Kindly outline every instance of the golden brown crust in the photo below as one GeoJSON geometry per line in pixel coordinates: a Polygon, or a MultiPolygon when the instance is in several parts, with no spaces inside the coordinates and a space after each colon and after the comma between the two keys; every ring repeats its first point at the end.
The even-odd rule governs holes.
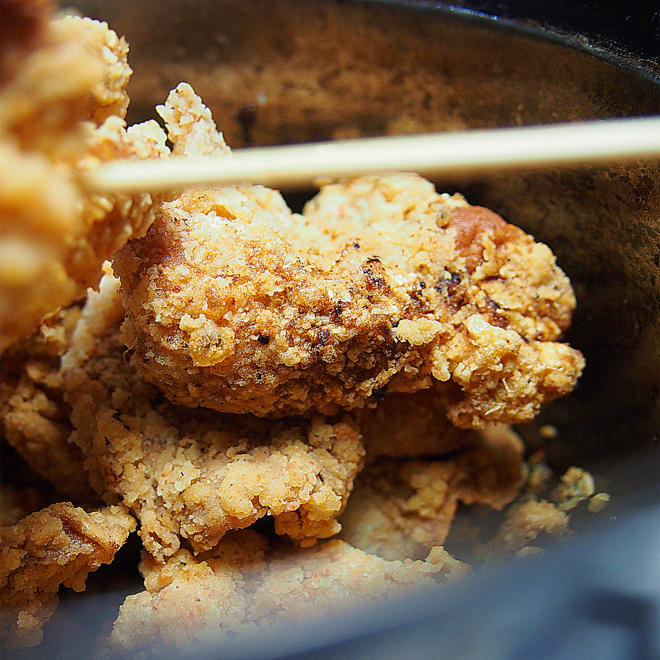
{"type": "Polygon", "coordinates": [[[525,234],[518,228],[505,222],[501,217],[488,209],[481,207],[471,206],[457,209],[451,216],[448,225],[453,230],[455,248],[458,254],[465,259],[466,272],[472,274],[484,260],[484,249],[483,238],[486,234],[496,247],[501,247],[512,241],[518,241],[525,240],[525,234]]]}
{"type": "Polygon", "coordinates": [[[124,314],[117,291],[118,281],[107,275],[98,294],[91,294],[75,333],[70,351],[63,357],[66,397],[72,409],[71,419],[75,428],[72,438],[85,454],[86,466],[107,497],[123,501],[141,520],[140,534],[147,549],[159,560],[174,553],[184,537],[196,552],[212,548],[229,529],[244,528],[266,514],[274,516],[278,532],[302,539],[330,536],[339,530],[335,518],[340,514],[362,461],[363,450],[355,424],[347,417],[328,421],[321,418],[285,420],[276,424],[247,415],[240,416],[177,407],[166,402],[154,386],[141,382],[126,360],[117,328],[124,314]]]}
{"type": "MultiPolygon", "coordinates": [[[[391,326],[399,315],[394,301],[377,304],[385,284],[376,274],[377,263],[357,272],[333,276],[313,273],[290,254],[285,244],[274,236],[265,244],[228,222],[208,237],[205,217],[185,211],[175,216],[166,210],[159,216],[147,243],[133,243],[116,259],[116,267],[126,286],[129,321],[124,338],[135,351],[133,363],[143,376],[158,384],[173,401],[187,405],[200,405],[230,412],[281,416],[319,411],[329,415],[358,404],[383,385],[402,365],[406,350],[398,347],[391,326]],[[196,258],[208,262],[213,274],[208,276],[186,258],[190,252],[202,253],[196,258]],[[343,304],[336,299],[351,280],[351,302],[343,304]],[[150,268],[163,272],[164,281],[155,281],[146,274],[150,268]],[[217,263],[219,258],[226,263],[245,264],[245,273],[217,263]],[[149,293],[155,287],[168,295],[150,302],[149,293]],[[196,302],[184,281],[204,295],[205,299],[196,302]],[[227,289],[217,289],[217,282],[227,281],[227,289]]],[[[248,197],[240,200],[241,206],[249,207],[248,197]]],[[[230,206],[224,199],[217,204],[230,206]]]]}
{"type": "Polygon", "coordinates": [[[8,638],[7,645],[11,647],[33,646],[39,643],[43,635],[41,627],[52,614],[57,604],[57,592],[61,584],[77,591],[84,591],[87,575],[104,563],[109,563],[130,534],[136,527],[136,521],[121,507],[110,507],[89,513],[68,503],[59,503],[29,515],[13,526],[0,528],[0,604],[2,635],[8,638]]]}
{"type": "Polygon", "coordinates": [[[88,476],[83,467],[83,454],[77,446],[68,441],[73,429],[69,420],[70,409],[63,399],[63,380],[59,370],[61,355],[68,349],[72,333],[80,314],[80,308],[75,306],[51,315],[33,336],[13,346],[4,353],[0,365],[0,430],[3,436],[21,455],[35,472],[52,483],[60,494],[79,503],[93,503],[98,499],[89,483],[88,476]]]}
{"type": "Polygon", "coordinates": [[[107,118],[114,116],[125,119],[129,104],[129,98],[126,89],[132,72],[127,59],[129,47],[124,38],[119,36],[104,23],[84,17],[68,16],[55,21],[53,27],[64,34],[67,41],[77,41],[83,45],[88,52],[98,56],[103,60],[103,78],[91,88],[93,103],[89,115],[81,118],[85,120],[90,120],[99,127],[107,118]]]}
{"type": "Polygon", "coordinates": [[[581,354],[556,341],[569,321],[575,300],[567,278],[556,266],[551,251],[488,210],[469,207],[462,198],[437,195],[430,183],[412,174],[363,178],[329,185],[305,208],[304,217],[290,213],[275,193],[258,187],[231,187],[199,191],[164,205],[146,238],[130,242],[117,256],[116,269],[123,282],[127,317],[123,338],[134,351],[132,362],[143,377],[159,385],[166,396],[177,403],[274,417],[318,411],[328,414],[362,406],[383,390],[413,392],[438,382],[452,423],[463,428],[483,426],[488,421],[518,422],[531,419],[543,403],[571,391],[584,365],[581,354]]]}

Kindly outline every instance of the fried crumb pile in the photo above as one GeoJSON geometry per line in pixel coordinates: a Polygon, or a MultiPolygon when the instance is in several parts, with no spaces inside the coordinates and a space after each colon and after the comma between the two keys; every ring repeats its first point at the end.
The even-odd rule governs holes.
{"type": "Polygon", "coordinates": [[[77,174],[113,160],[232,155],[209,111],[190,86],[181,82],[157,110],[162,119],[126,128],[128,45],[106,25],[86,18],[58,16],[49,0],[11,0],[3,3],[0,90],[0,426],[4,453],[13,457],[1,484],[0,632],[8,649],[40,644],[63,587],[82,592],[89,574],[113,559],[134,532],[139,536],[144,589],[126,597],[109,636],[99,633],[98,650],[147,652],[162,647],[183,647],[253,633],[314,612],[318,616],[466,576],[485,561],[540,552],[539,537],[569,538],[569,511],[584,502],[595,512],[608,504],[588,473],[573,467],[557,482],[539,457],[530,458],[510,423],[531,420],[543,404],[572,390],[585,364],[580,353],[561,341],[576,302],[571,288],[549,248],[488,210],[470,206],[462,196],[437,194],[432,184],[411,172],[325,182],[300,214],[292,212],[279,192],[248,184],[194,189],[166,199],[148,194],[92,196],[79,187],[77,174]],[[488,538],[464,524],[461,533],[474,541],[463,557],[446,550],[459,512],[479,509],[500,518],[488,538]]]}

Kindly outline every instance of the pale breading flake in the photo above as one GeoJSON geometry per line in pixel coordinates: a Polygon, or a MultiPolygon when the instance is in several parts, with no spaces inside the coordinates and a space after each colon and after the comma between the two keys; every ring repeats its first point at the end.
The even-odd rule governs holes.
{"type": "Polygon", "coordinates": [[[52,615],[58,603],[57,591],[61,585],[83,592],[88,574],[103,564],[110,563],[131,532],[136,529],[136,520],[121,507],[113,506],[89,513],[69,503],[59,503],[30,514],[12,526],[0,528],[0,631],[7,640],[7,647],[36,646],[43,638],[42,626],[52,615]]]}

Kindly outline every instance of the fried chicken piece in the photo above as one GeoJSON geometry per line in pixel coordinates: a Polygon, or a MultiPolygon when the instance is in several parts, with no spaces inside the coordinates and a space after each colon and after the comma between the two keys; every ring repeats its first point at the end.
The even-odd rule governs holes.
{"type": "Polygon", "coordinates": [[[390,598],[417,587],[455,579],[469,572],[468,566],[452,558],[441,548],[435,548],[425,561],[385,561],[356,549],[339,540],[324,541],[311,548],[303,550],[286,547],[270,550],[262,537],[250,530],[229,533],[212,551],[195,558],[187,550],[180,550],[163,565],[148,556],[143,557],[140,569],[145,578],[146,591],[127,598],[121,608],[109,642],[115,650],[183,647],[206,641],[218,641],[229,634],[247,635],[261,629],[291,620],[318,618],[347,607],[390,598]]]}
{"type": "Polygon", "coordinates": [[[59,503],[29,515],[13,526],[0,528],[0,622],[2,635],[7,637],[7,646],[12,648],[38,645],[43,636],[42,626],[52,615],[58,603],[57,591],[62,584],[77,591],[84,591],[87,575],[105,563],[110,563],[116,553],[136,526],[136,520],[122,508],[114,506],[89,513],[68,503],[59,503]]]}
{"type": "MultiPolygon", "coordinates": [[[[277,193],[260,187],[238,186],[195,190],[163,205],[145,239],[131,241],[114,259],[127,313],[123,339],[133,351],[132,363],[144,379],[157,384],[171,402],[274,417],[318,411],[327,414],[362,406],[384,390],[413,392],[439,382],[452,423],[460,427],[480,427],[491,421],[516,422],[530,419],[544,402],[571,391],[583,366],[581,354],[556,341],[568,326],[576,298],[549,249],[488,210],[468,206],[462,197],[437,194],[430,183],[412,173],[364,178],[326,185],[301,215],[292,214],[277,193]]],[[[176,141],[200,123],[179,113],[168,130],[176,141]]],[[[176,89],[166,108],[183,92],[176,89]]]]}
{"type": "Polygon", "coordinates": [[[118,330],[123,314],[117,280],[107,274],[98,293],[91,293],[75,332],[71,348],[62,359],[66,398],[72,409],[73,441],[84,451],[86,469],[94,475],[94,483],[102,482],[108,498],[121,501],[135,512],[142,526],[139,533],[145,546],[159,561],[175,553],[184,537],[196,553],[212,548],[228,530],[246,527],[264,515],[274,515],[276,532],[307,542],[335,534],[340,528],[336,520],[351,489],[364,453],[357,428],[349,417],[326,421],[318,415],[310,419],[291,419],[276,423],[247,415],[240,416],[174,406],[163,400],[157,388],[142,381],[128,363],[118,330]]]}
{"type": "Polygon", "coordinates": [[[35,335],[9,348],[4,354],[0,363],[0,430],[5,439],[16,449],[35,472],[53,484],[59,493],[76,502],[94,504],[99,498],[90,484],[83,464],[83,456],[79,447],[69,441],[73,428],[69,420],[70,409],[63,398],[63,380],[59,369],[61,356],[69,347],[72,333],[80,314],[80,307],[74,306],[54,314],[43,323],[35,335]]]}
{"type": "Polygon", "coordinates": [[[505,425],[490,425],[471,440],[472,446],[464,447],[456,457],[440,460],[422,458],[405,460],[382,459],[367,465],[359,476],[345,512],[342,517],[342,538],[352,545],[386,559],[423,558],[432,547],[444,544],[459,504],[483,504],[499,511],[519,494],[524,478],[523,445],[520,438],[505,425]]]}
{"type": "Polygon", "coordinates": [[[9,68],[0,91],[0,158],[3,164],[0,188],[0,352],[15,341],[32,334],[45,315],[82,298],[88,286],[96,286],[102,274],[101,265],[132,236],[142,236],[153,218],[153,198],[147,194],[106,196],[85,194],[78,186],[75,175],[109,160],[166,156],[165,135],[155,122],[127,133],[122,118],[129,102],[125,90],[131,71],[126,59],[128,45],[103,23],[73,16],[48,22],[44,17],[52,13],[53,3],[2,3],[2,16],[25,28],[27,44],[9,48],[2,58],[9,68]]]}

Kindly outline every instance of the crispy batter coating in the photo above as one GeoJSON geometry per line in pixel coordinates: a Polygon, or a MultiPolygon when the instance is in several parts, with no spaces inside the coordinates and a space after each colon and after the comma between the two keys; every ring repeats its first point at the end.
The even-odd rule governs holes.
{"type": "Polygon", "coordinates": [[[320,417],[285,420],[278,424],[247,415],[240,416],[174,406],[163,400],[157,388],[141,381],[125,358],[125,348],[119,339],[118,327],[123,315],[117,280],[107,274],[98,294],[91,293],[73,338],[72,346],[63,359],[66,397],[72,409],[71,417],[75,430],[72,437],[87,459],[85,466],[108,493],[109,498],[118,499],[135,512],[141,523],[140,535],[146,548],[159,560],[175,553],[184,537],[197,553],[209,549],[230,529],[246,527],[264,515],[274,515],[276,532],[303,540],[327,537],[340,530],[336,518],[342,510],[362,461],[363,450],[355,424],[348,417],[327,421],[320,417]]]}
{"type": "Polygon", "coordinates": [[[432,460],[423,458],[404,460],[382,459],[366,466],[359,476],[345,513],[342,517],[342,538],[358,548],[387,559],[422,558],[434,547],[444,544],[459,503],[484,504],[499,511],[518,495],[524,479],[523,445],[521,439],[505,425],[490,425],[470,440],[472,445],[464,449],[455,457],[443,460],[432,460]]]}
{"type": "Polygon", "coordinates": [[[468,566],[454,559],[441,548],[434,548],[425,561],[386,561],[358,550],[339,540],[324,541],[310,549],[283,547],[270,551],[263,538],[250,530],[230,533],[210,552],[195,558],[187,550],[180,550],[163,565],[147,555],[139,566],[145,578],[146,591],[127,598],[121,608],[109,642],[116,649],[134,649],[173,646],[183,647],[210,640],[218,641],[228,634],[251,634],[255,629],[273,626],[284,621],[318,618],[341,609],[372,601],[382,601],[419,586],[456,579],[470,571],[468,566]]]}
{"type": "Polygon", "coordinates": [[[126,59],[128,47],[105,23],[74,17],[48,21],[52,3],[2,3],[3,18],[6,10],[12,23],[23,26],[30,34],[26,48],[7,48],[2,61],[9,68],[0,89],[0,156],[3,166],[0,182],[0,353],[14,341],[32,334],[44,316],[83,297],[86,287],[96,285],[102,274],[101,265],[132,236],[142,236],[153,218],[153,198],[148,194],[105,196],[88,196],[77,187],[75,174],[111,159],[166,155],[165,133],[154,123],[127,133],[122,122],[129,102],[125,90],[131,71],[126,59]]]}
{"type": "Polygon", "coordinates": [[[98,497],[90,486],[87,474],[83,467],[83,456],[79,447],[68,441],[73,430],[69,418],[69,407],[63,399],[63,380],[59,369],[61,356],[69,347],[72,333],[81,312],[77,305],[54,314],[45,321],[33,336],[14,345],[5,352],[0,363],[0,430],[3,436],[22,456],[34,471],[54,485],[59,493],[79,504],[83,502],[93,503],[98,497]]]}
{"type": "Polygon", "coordinates": [[[13,526],[0,528],[0,614],[1,634],[7,638],[7,647],[35,646],[44,637],[41,628],[54,612],[58,601],[57,592],[61,584],[77,591],[84,590],[87,576],[102,564],[111,562],[115,554],[136,527],[136,520],[122,508],[114,506],[89,513],[68,503],[59,503],[29,515],[13,526]]]}
{"type": "Polygon", "coordinates": [[[101,57],[103,61],[103,78],[92,87],[93,103],[89,118],[95,125],[101,125],[108,117],[115,116],[123,119],[126,115],[129,104],[129,99],[126,88],[132,73],[127,59],[129,47],[124,38],[119,36],[104,23],[84,17],[68,16],[60,19],[54,23],[54,27],[66,34],[66,41],[71,42],[77,39],[82,43],[87,51],[101,57]]]}
{"type": "Polygon", "coordinates": [[[221,132],[218,131],[210,110],[206,107],[190,85],[186,83],[181,83],[171,91],[164,105],[157,106],[156,110],[164,121],[169,139],[173,146],[172,154],[178,156],[227,155],[230,151],[221,132]]]}
{"type": "MultiPolygon", "coordinates": [[[[583,367],[582,354],[556,341],[569,324],[575,301],[568,279],[557,266],[550,250],[487,209],[471,207],[459,196],[439,195],[430,183],[412,173],[364,178],[326,185],[301,215],[292,214],[277,193],[260,187],[238,186],[193,191],[163,205],[145,239],[131,241],[117,256],[114,268],[122,281],[127,318],[123,340],[134,350],[132,361],[141,376],[157,384],[170,400],[186,405],[274,417],[318,411],[327,414],[361,406],[385,390],[411,392],[439,383],[451,422],[460,427],[480,427],[490,421],[517,422],[532,418],[542,403],[571,391],[583,367]]],[[[184,120],[186,115],[169,109],[170,133],[177,141],[190,132],[215,131],[208,118],[184,120]]],[[[180,88],[168,100],[167,109],[184,93],[180,88]]]]}

